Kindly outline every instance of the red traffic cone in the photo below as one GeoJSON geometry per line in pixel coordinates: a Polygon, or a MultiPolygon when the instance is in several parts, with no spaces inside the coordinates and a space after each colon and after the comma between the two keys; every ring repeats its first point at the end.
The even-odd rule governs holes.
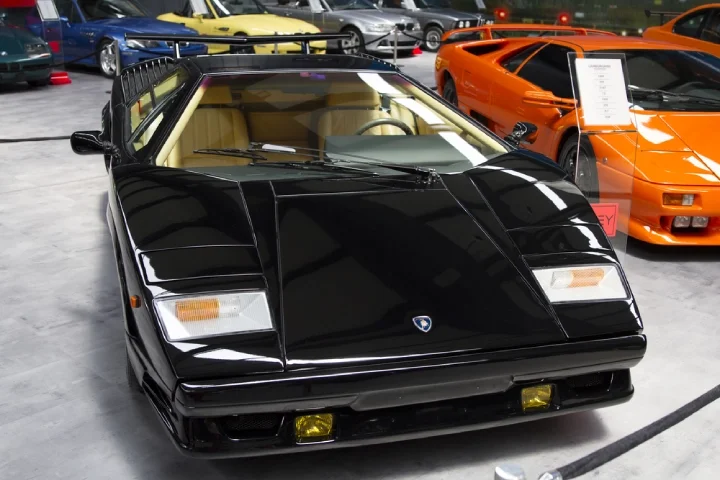
{"type": "Polygon", "coordinates": [[[412,50],[412,55],[417,56],[422,54],[422,51],[420,47],[415,47],[413,51],[412,50]]]}
{"type": "Polygon", "coordinates": [[[63,85],[70,84],[71,80],[67,72],[63,71],[52,71],[50,77],[50,81],[51,85],[63,85]]]}

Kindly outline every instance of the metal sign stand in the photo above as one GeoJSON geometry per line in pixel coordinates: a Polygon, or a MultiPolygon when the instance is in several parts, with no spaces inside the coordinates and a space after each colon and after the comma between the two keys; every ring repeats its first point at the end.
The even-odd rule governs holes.
{"type": "MultiPolygon", "coordinates": [[[[63,25],[53,0],[37,0],[36,5],[37,11],[41,20],[42,32],[42,37],[50,47],[52,52],[52,63],[56,65],[65,63],[62,29],[63,25]]],[[[69,84],[71,81],[66,71],[61,70],[51,69],[50,82],[54,85],[69,84]]]]}
{"type": "Polygon", "coordinates": [[[568,54],[574,98],[578,106],[575,111],[579,139],[575,156],[575,180],[596,184],[596,191],[588,198],[610,241],[620,262],[624,263],[630,224],[633,182],[636,157],[636,148],[629,150],[608,148],[604,146],[617,144],[620,136],[628,137],[631,145],[637,145],[637,130],[634,112],[631,108],[633,101],[627,85],[631,84],[624,54],[586,53],[580,58],[574,52],[568,54]]]}

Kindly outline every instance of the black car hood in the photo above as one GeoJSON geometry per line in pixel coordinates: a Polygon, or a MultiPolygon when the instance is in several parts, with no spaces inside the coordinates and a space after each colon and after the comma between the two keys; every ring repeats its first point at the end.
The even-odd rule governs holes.
{"type": "Polygon", "coordinates": [[[353,180],[336,180],[329,189],[319,181],[276,185],[278,237],[282,289],[283,325],[288,368],[300,368],[323,362],[381,361],[403,357],[444,354],[461,351],[503,348],[562,341],[565,337],[550,308],[534,286],[529,270],[521,271],[495,243],[478,222],[444,185],[428,188],[405,188],[398,184],[366,184],[353,180]],[[433,326],[426,334],[414,324],[413,317],[428,316],[433,326]]]}
{"type": "Polygon", "coordinates": [[[432,186],[418,184],[414,175],[387,177],[336,177],[238,182],[192,171],[134,164],[112,169],[120,210],[114,213],[126,227],[130,248],[136,252],[149,298],[164,291],[181,293],[266,287],[278,333],[214,337],[180,347],[167,342],[166,349],[179,378],[193,378],[390,361],[418,357],[544,344],[642,330],[634,300],[585,304],[549,305],[529,267],[618,261],[593,211],[576,186],[566,180],[564,172],[542,157],[514,152],[493,159],[466,172],[442,175],[432,186]],[[243,358],[264,359],[244,362],[208,358],[216,349],[243,358]],[[433,326],[425,333],[414,324],[413,317],[429,316],[433,326]]]}

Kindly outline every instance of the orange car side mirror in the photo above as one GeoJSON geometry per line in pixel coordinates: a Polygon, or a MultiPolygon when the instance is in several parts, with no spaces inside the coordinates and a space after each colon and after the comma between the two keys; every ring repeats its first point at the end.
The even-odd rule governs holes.
{"type": "Polygon", "coordinates": [[[538,107],[549,108],[557,108],[565,110],[573,110],[578,105],[575,99],[564,98],[558,97],[547,91],[526,91],[523,97],[523,103],[538,107]]]}

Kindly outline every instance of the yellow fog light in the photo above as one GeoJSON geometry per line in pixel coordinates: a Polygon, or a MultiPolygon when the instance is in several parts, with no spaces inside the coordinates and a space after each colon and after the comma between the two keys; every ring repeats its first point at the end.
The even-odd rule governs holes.
{"type": "Polygon", "coordinates": [[[331,439],[334,423],[334,414],[314,414],[312,415],[306,415],[295,417],[295,435],[298,443],[319,442],[331,439]]]}
{"type": "Polygon", "coordinates": [[[549,407],[552,399],[552,385],[539,385],[537,386],[523,388],[521,392],[521,402],[523,411],[545,409],[549,407]]]}

